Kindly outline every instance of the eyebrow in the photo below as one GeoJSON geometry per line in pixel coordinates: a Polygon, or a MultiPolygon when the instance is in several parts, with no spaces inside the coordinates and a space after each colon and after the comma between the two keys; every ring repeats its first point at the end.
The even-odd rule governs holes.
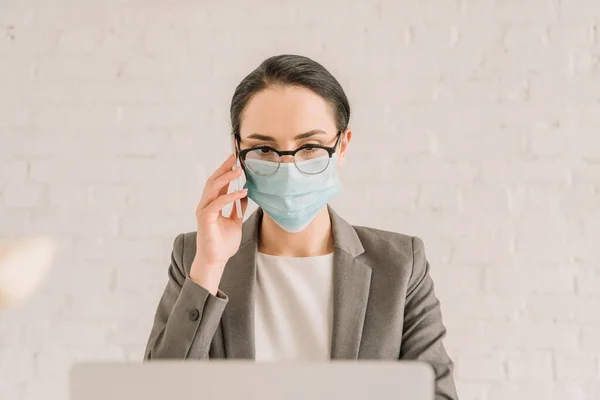
{"type": "MultiPolygon", "coordinates": [[[[299,134],[294,137],[294,140],[299,140],[308,138],[317,135],[326,135],[325,131],[318,129],[313,129],[313,130],[299,134]]],[[[274,137],[257,133],[253,133],[248,136],[247,139],[253,139],[266,141],[275,142],[276,140],[274,137]]]]}

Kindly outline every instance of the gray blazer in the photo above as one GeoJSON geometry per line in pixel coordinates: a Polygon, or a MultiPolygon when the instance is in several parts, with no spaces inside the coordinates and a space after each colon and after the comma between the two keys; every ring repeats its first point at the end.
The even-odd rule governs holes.
{"type": "MultiPolygon", "coordinates": [[[[453,376],[454,364],[447,354],[442,341],[446,333],[438,300],[435,295],[422,240],[417,237],[351,225],[329,208],[334,236],[334,302],[331,359],[409,359],[426,361],[432,365],[436,376],[436,400],[458,399],[453,376]]],[[[259,208],[243,223],[241,244],[237,253],[227,262],[216,297],[189,279],[190,268],[196,252],[196,232],[182,233],[175,238],[168,273],[169,279],[159,303],[143,359],[254,359],[253,291],[255,279],[258,232],[263,213],[259,208]]]]}

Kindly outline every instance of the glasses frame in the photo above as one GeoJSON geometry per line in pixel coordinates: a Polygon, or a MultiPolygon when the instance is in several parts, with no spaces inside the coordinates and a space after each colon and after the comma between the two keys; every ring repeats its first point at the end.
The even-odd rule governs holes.
{"type": "MultiPolygon", "coordinates": [[[[330,161],[335,152],[343,131],[338,131],[336,135],[336,140],[333,146],[331,147],[313,143],[307,143],[294,150],[282,151],[266,145],[258,146],[246,149],[240,149],[241,142],[241,138],[239,134],[235,134],[234,136],[237,142],[237,147],[239,150],[239,155],[242,165],[246,168],[245,160],[247,154],[251,151],[262,149],[267,149],[279,155],[279,159],[277,169],[271,173],[263,176],[268,176],[276,173],[279,169],[282,157],[288,155],[292,157],[294,165],[301,173],[309,175],[317,175],[323,172],[327,167],[324,170],[317,173],[306,173],[298,168],[295,158],[295,154],[305,149],[312,149],[317,148],[326,150],[328,152],[330,161]]],[[[248,169],[250,172],[255,173],[248,169]]]]}

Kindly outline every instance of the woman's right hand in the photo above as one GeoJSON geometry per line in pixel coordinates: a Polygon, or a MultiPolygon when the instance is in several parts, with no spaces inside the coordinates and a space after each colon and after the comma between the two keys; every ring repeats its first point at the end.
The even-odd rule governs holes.
{"type": "Polygon", "coordinates": [[[232,171],[235,161],[234,155],[230,155],[228,159],[220,166],[206,182],[201,198],[196,210],[197,228],[196,251],[195,257],[191,267],[190,278],[196,283],[202,286],[215,296],[226,263],[230,257],[236,253],[240,245],[243,218],[238,218],[235,203],[229,217],[224,217],[221,210],[228,204],[241,199],[243,217],[248,201],[246,188],[236,192],[227,193],[229,183],[240,176],[243,170],[239,167],[232,171]]]}

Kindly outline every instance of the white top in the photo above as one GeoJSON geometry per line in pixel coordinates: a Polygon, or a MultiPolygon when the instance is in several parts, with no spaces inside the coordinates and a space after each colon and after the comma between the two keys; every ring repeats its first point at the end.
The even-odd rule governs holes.
{"type": "Polygon", "coordinates": [[[271,361],[330,360],[333,299],[333,253],[327,255],[311,257],[297,257],[275,256],[257,253],[257,274],[255,290],[255,354],[257,362],[271,361]]]}

